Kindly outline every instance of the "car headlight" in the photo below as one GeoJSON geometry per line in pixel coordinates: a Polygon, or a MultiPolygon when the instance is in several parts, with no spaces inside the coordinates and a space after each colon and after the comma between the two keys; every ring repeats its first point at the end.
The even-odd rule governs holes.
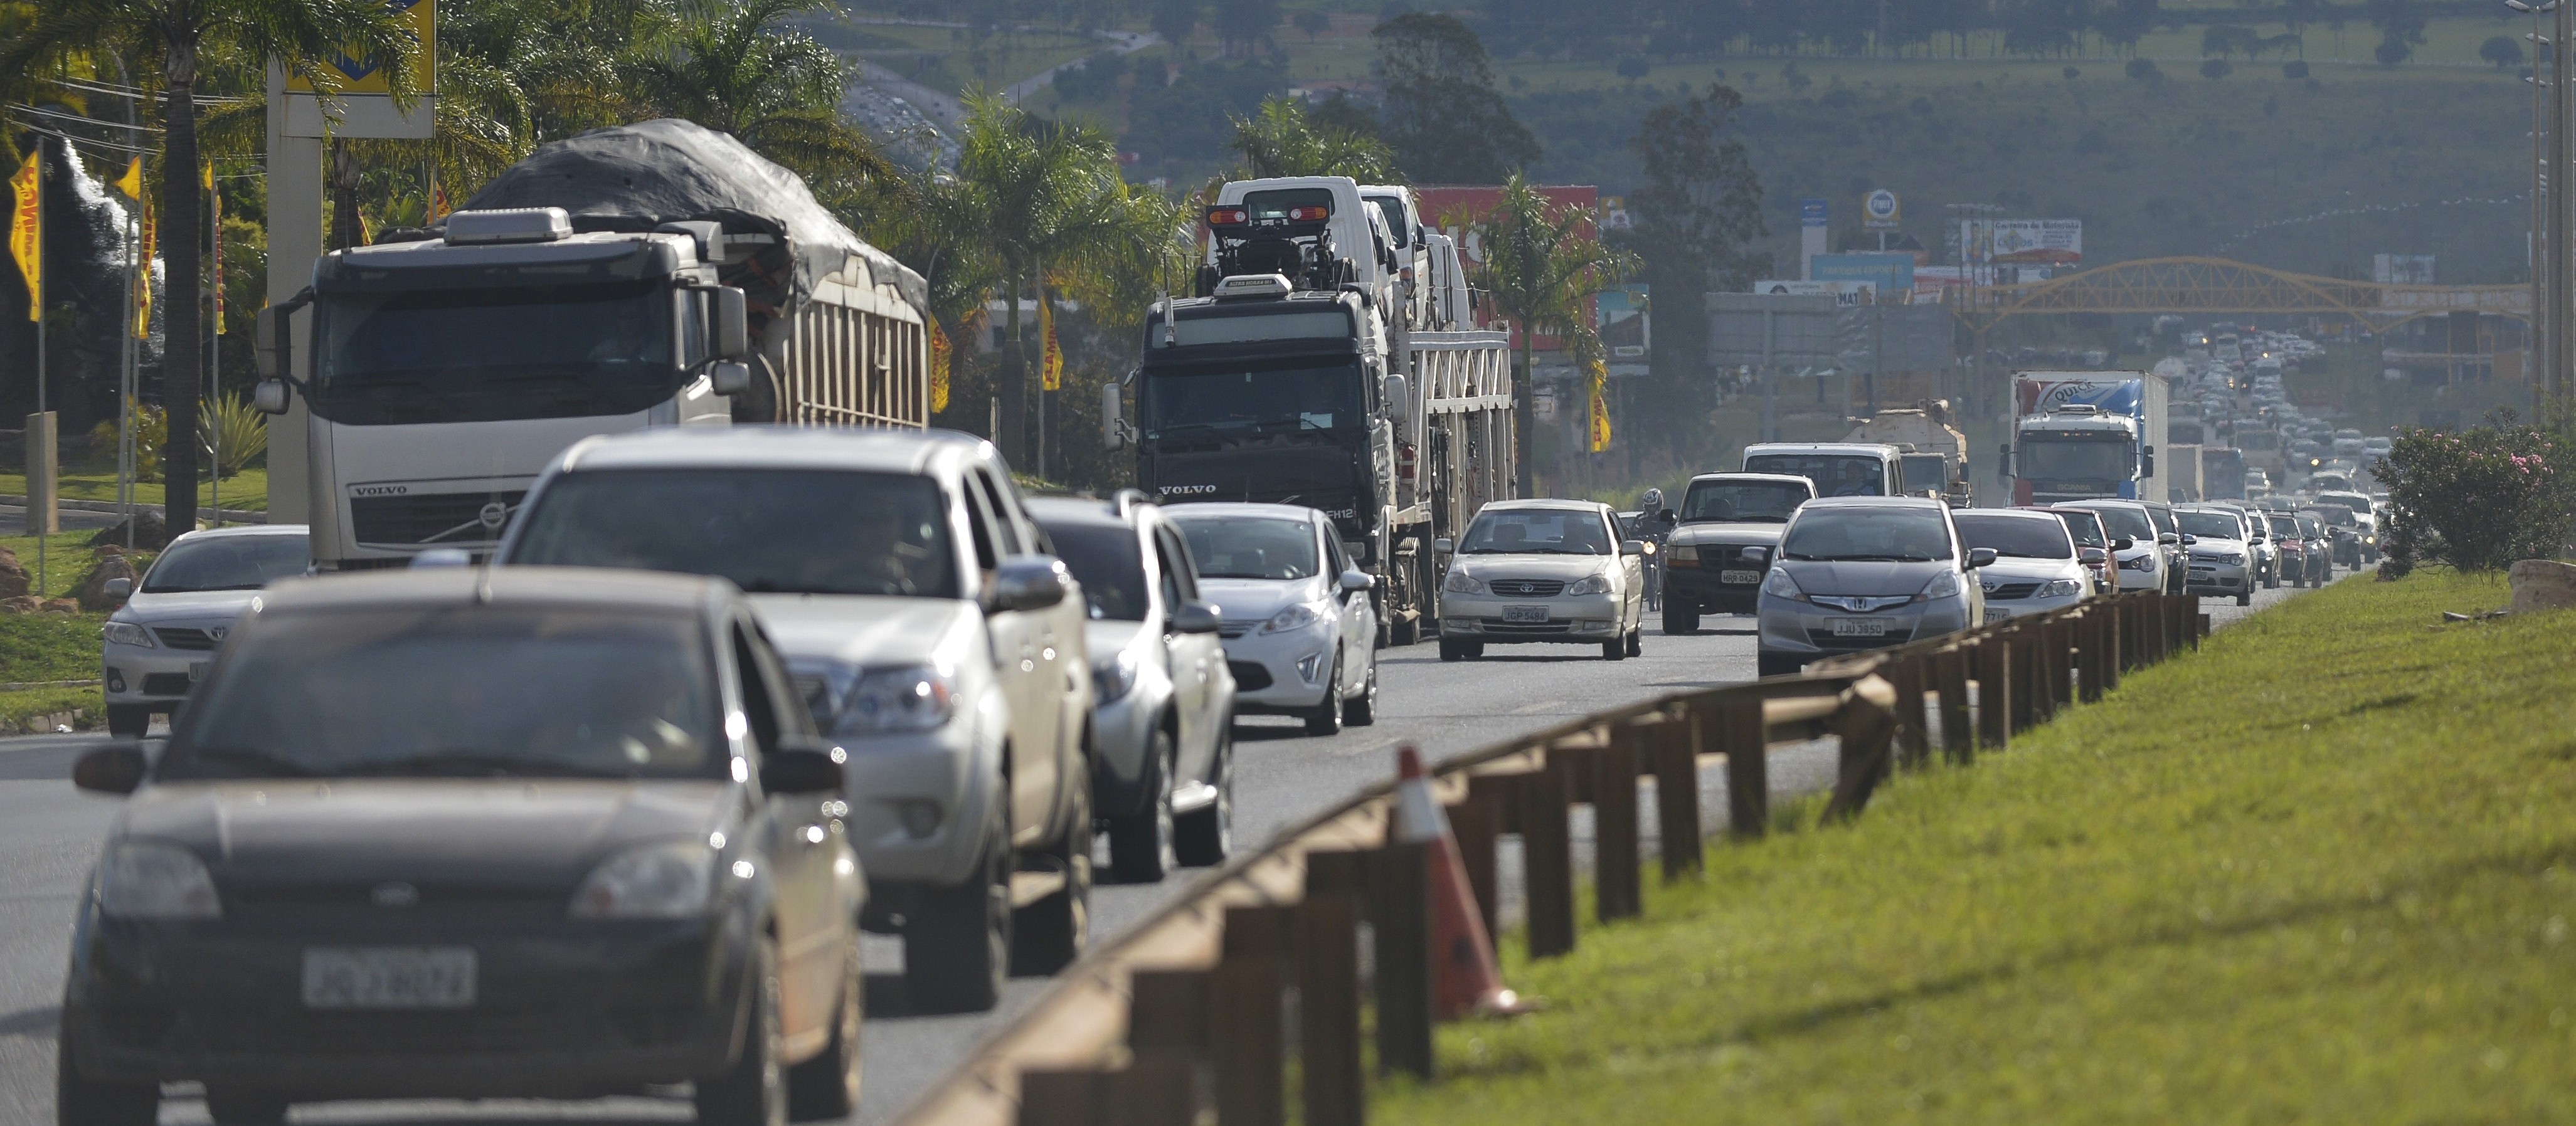
{"type": "Polygon", "coordinates": [[[157,643],[146,628],[136,623],[110,620],[102,628],[103,639],[108,643],[144,647],[156,647],[157,643]]]}
{"type": "Polygon", "coordinates": [[[221,905],[208,868],[191,850],[172,844],[128,840],[116,846],[100,863],[98,881],[99,906],[110,917],[133,920],[220,919],[221,905]]]}
{"type": "Polygon", "coordinates": [[[1605,575],[1596,574],[1573,581],[1564,590],[1565,595],[1585,595],[1609,593],[1611,588],[1610,579],[1605,575]]]}
{"type": "Polygon", "coordinates": [[[2075,579],[2060,579],[2047,582],[2036,592],[2038,597],[2046,598],[2074,596],[2082,593],[2082,583],[2075,579]]]}
{"type": "Polygon", "coordinates": [[[1111,659],[1095,663],[1092,670],[1096,699],[1100,702],[1110,702],[1121,698],[1134,688],[1138,676],[1139,664],[1132,651],[1122,650],[1111,659]]]}
{"type": "Polygon", "coordinates": [[[1449,593],[1482,594],[1487,592],[1487,587],[1483,582],[1460,570],[1452,569],[1443,582],[1443,589],[1449,593]]]}
{"type": "Polygon", "coordinates": [[[1667,547],[1666,559],[1669,564],[1694,563],[1699,562],[1699,548],[1692,544],[1672,544],[1667,547]]]}
{"type": "Polygon", "coordinates": [[[1958,573],[1945,569],[1934,574],[1914,597],[1914,601],[1921,602],[1954,597],[1961,594],[1963,589],[1958,573]]]}
{"type": "Polygon", "coordinates": [[[813,700],[818,726],[835,735],[856,736],[937,729],[948,722],[954,711],[954,685],[950,678],[930,665],[909,665],[865,671],[856,676],[836,700],[813,700]]]}
{"type": "Polygon", "coordinates": [[[713,896],[716,852],[708,843],[696,840],[679,840],[630,849],[613,856],[593,869],[575,892],[568,909],[572,917],[600,919],[683,919],[705,913],[713,896]]]}
{"type": "Polygon", "coordinates": [[[2120,560],[2117,565],[2120,569],[2135,571],[2145,571],[2153,569],[2157,556],[2155,552],[2149,552],[2130,559],[2120,560]]]}
{"type": "Polygon", "coordinates": [[[1264,634],[1283,632],[1304,628],[1322,620],[1328,612],[1328,604],[1300,603],[1283,608],[1261,626],[1258,632],[1264,634]]]}
{"type": "Polygon", "coordinates": [[[1800,601],[1808,601],[1807,596],[1784,569],[1774,568],[1766,576],[1761,587],[1763,594],[1800,601]]]}

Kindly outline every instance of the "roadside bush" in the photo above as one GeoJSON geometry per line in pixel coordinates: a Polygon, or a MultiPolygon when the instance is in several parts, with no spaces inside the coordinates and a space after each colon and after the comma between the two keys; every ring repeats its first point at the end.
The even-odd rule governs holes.
{"type": "Polygon", "coordinates": [[[2134,58],[2126,64],[2125,73],[2131,79],[2144,82],[2157,82],[2164,78],[2163,72],[2152,59],[2142,58],[2134,58]]]}
{"type": "Polygon", "coordinates": [[[2417,429],[2396,440],[2391,454],[2371,471],[2389,489],[2391,513],[2384,551],[2399,575],[2419,563],[2446,563],[2462,571],[2496,571],[2520,559],[2556,557],[2576,526],[2570,511],[2576,504],[2576,447],[2550,429],[2505,421],[2456,433],[2417,429]]]}
{"type": "Polygon", "coordinates": [[[2203,63],[2199,69],[2200,74],[2205,78],[2212,80],[2223,79],[2232,73],[2233,66],[2225,60],[2212,58],[2203,63]]]}
{"type": "Polygon", "coordinates": [[[2293,80],[2305,79],[2309,77],[2309,66],[2304,60],[2293,60],[2282,65],[2282,72],[2285,78],[2293,80]]]}

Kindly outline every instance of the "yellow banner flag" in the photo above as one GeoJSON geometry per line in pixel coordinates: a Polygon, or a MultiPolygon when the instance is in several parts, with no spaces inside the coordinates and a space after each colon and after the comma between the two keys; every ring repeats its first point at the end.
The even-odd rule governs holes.
{"type": "Polygon", "coordinates": [[[29,292],[29,320],[39,320],[42,306],[42,262],[40,228],[41,148],[30,152],[20,170],[11,178],[14,200],[10,245],[29,292]]]}
{"type": "Polygon", "coordinates": [[[215,178],[214,165],[210,160],[202,163],[201,176],[201,190],[212,192],[215,188],[215,178]]]}
{"type": "Polygon", "coordinates": [[[452,209],[444,185],[433,177],[427,205],[425,225],[434,225],[451,213],[452,209]]]}
{"type": "Polygon", "coordinates": [[[1050,303],[1042,285],[1039,290],[1039,318],[1042,341],[1042,388],[1047,391],[1060,391],[1063,371],[1063,356],[1054,327],[1050,303]]]}
{"type": "Polygon", "coordinates": [[[1590,452],[1597,453],[1605,452],[1610,447],[1612,436],[1611,422],[1605,396],[1606,368],[1596,359],[1587,380],[1589,388],[1590,434],[1590,452]]]}
{"type": "Polygon", "coordinates": [[[113,183],[121,192],[138,201],[142,200],[144,193],[142,160],[139,155],[131,159],[128,170],[113,183]]]}
{"type": "Polygon", "coordinates": [[[137,340],[147,339],[152,306],[151,282],[152,278],[152,266],[157,250],[157,217],[154,209],[147,200],[142,209],[140,249],[136,262],[136,273],[134,279],[135,302],[132,335],[137,340]]]}
{"type": "Polygon", "coordinates": [[[946,411],[949,403],[953,347],[946,333],[933,316],[926,319],[929,350],[929,385],[930,409],[934,412],[946,411]]]}

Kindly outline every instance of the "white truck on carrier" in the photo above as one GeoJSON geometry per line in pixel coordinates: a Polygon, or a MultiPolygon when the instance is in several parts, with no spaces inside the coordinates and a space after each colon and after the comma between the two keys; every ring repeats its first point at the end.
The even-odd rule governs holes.
{"type": "Polygon", "coordinates": [[[1422,224],[1408,196],[1333,176],[1229,182],[1206,212],[1210,250],[1192,298],[1165,301],[1147,316],[1141,365],[1128,377],[1135,414],[1123,414],[1121,385],[1104,388],[1104,437],[1113,449],[1134,441],[1138,486],[1165,504],[1211,501],[1293,503],[1325,511],[1353,561],[1376,580],[1371,594],[1384,642],[1411,644],[1436,620],[1440,571],[1433,540],[1458,536],[1483,503],[1512,497],[1515,453],[1507,334],[1478,327],[1453,243],[1422,224]]]}
{"type": "Polygon", "coordinates": [[[487,556],[540,471],[582,437],[660,426],[761,422],[924,429],[930,412],[923,279],[834,220],[798,178],[725,135],[683,121],[659,120],[595,131],[545,146],[495,179],[437,228],[395,235],[379,245],[336,251],[316,262],[310,289],[261,315],[259,408],[280,415],[305,431],[312,556],[323,570],[397,566],[436,548],[487,556]],[[291,358],[292,316],[309,306],[310,374],[298,379],[291,358]]]}

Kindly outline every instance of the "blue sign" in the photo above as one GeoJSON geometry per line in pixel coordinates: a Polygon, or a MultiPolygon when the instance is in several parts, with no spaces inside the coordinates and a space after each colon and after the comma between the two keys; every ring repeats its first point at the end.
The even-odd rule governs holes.
{"type": "Polygon", "coordinates": [[[1800,205],[1801,226],[1807,228],[1822,228],[1828,226],[1828,201],[1824,199],[1803,199],[1800,205]]]}
{"type": "Polygon", "coordinates": [[[1872,283],[1882,294],[1913,288],[1914,256],[1909,253],[1845,253],[1816,255],[1811,260],[1811,278],[1819,282],[1847,281],[1872,283]]]}

